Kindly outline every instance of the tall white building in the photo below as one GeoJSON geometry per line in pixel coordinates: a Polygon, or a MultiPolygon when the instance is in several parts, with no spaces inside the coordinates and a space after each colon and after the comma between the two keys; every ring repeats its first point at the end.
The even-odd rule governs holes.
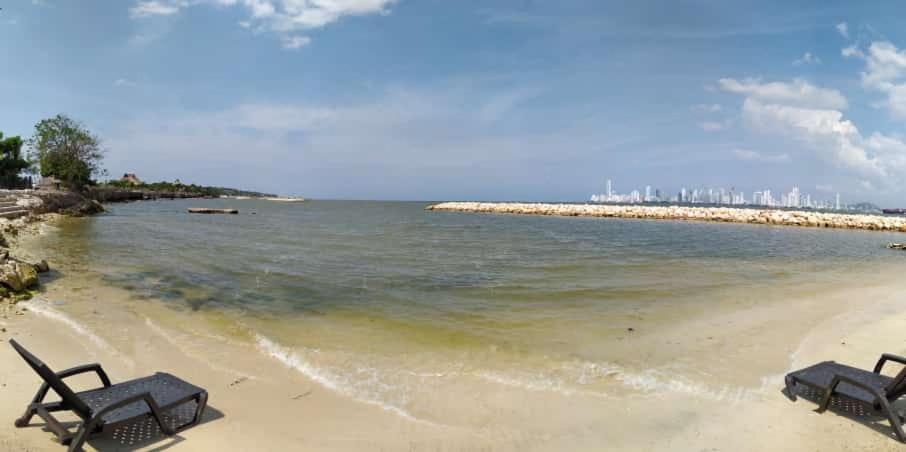
{"type": "Polygon", "coordinates": [[[835,208],[836,210],[840,210],[841,209],[841,205],[840,194],[838,193],[836,194],[835,203],[835,208]]]}
{"type": "Polygon", "coordinates": [[[606,200],[609,201],[611,200],[613,196],[613,191],[612,182],[609,178],[606,182],[606,200]]]}
{"type": "Polygon", "coordinates": [[[648,184],[645,188],[645,195],[644,200],[645,202],[649,202],[652,201],[651,190],[651,186],[649,185],[648,184]]]}

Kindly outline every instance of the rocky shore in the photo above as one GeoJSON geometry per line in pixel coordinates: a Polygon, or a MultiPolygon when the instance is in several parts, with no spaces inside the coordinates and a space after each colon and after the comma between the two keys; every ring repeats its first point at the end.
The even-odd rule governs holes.
{"type": "Polygon", "coordinates": [[[38,262],[29,262],[15,256],[15,244],[20,235],[37,234],[41,223],[54,220],[61,215],[53,213],[46,214],[33,214],[12,220],[0,219],[0,317],[7,318],[11,315],[23,315],[24,309],[17,305],[21,301],[31,299],[39,285],[39,274],[50,272],[50,265],[43,259],[38,262]]]}
{"type": "Polygon", "coordinates": [[[876,215],[847,214],[806,211],[796,211],[718,207],[662,206],[576,204],[532,203],[445,202],[426,207],[426,210],[437,211],[507,214],[561,216],[574,216],[674,220],[722,222],[829,228],[857,229],[906,232],[906,217],[891,217],[876,215]]]}

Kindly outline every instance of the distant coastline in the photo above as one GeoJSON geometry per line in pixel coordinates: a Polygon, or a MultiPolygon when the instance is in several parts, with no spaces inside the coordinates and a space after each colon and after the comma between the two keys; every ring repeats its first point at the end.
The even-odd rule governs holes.
{"type": "Polygon", "coordinates": [[[426,210],[436,211],[558,216],[574,216],[695,221],[726,222],[824,228],[856,229],[906,232],[906,217],[895,217],[874,215],[830,213],[824,212],[785,210],[715,207],[615,205],[495,202],[445,202],[427,206],[426,210]]]}

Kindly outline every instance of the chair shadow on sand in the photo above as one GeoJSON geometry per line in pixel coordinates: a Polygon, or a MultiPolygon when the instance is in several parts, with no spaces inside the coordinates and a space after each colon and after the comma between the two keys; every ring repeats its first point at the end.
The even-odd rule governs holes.
{"type": "MultiPolygon", "coordinates": [[[[856,423],[873,430],[895,441],[899,442],[889,423],[888,418],[881,413],[873,410],[862,404],[843,397],[832,396],[830,404],[826,413],[832,412],[837,415],[844,417],[856,423]]],[[[797,396],[819,405],[823,399],[824,395],[821,391],[805,385],[797,385],[794,390],[797,396]]],[[[906,400],[890,404],[894,411],[900,416],[901,420],[906,419],[901,412],[906,410],[906,400]]],[[[790,398],[789,390],[785,388],[780,391],[785,397],[790,398]]],[[[819,413],[817,405],[813,411],[819,413]]]]}
{"type": "MultiPolygon", "coordinates": [[[[170,437],[164,434],[153,418],[149,416],[90,437],[86,443],[92,448],[101,451],[132,451],[136,450],[161,451],[168,449],[187,440],[182,435],[183,431],[170,437]]],[[[164,415],[164,422],[173,427],[177,426],[191,420],[194,414],[194,407],[188,405],[170,411],[164,415]]],[[[224,413],[208,404],[199,423],[187,431],[194,431],[208,423],[225,417],[224,413]]],[[[79,421],[61,422],[65,427],[73,429],[78,426],[79,421]]],[[[51,431],[46,425],[38,422],[32,422],[33,427],[40,427],[49,434],[51,431]]]]}

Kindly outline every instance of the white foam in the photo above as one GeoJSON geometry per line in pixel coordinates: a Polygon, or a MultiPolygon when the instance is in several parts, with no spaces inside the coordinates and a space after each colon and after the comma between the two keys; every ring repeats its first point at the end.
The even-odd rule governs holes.
{"type": "Polygon", "coordinates": [[[183,341],[177,341],[173,339],[174,332],[165,330],[149,318],[145,316],[145,324],[156,334],[160,336],[172,346],[178,349],[184,353],[191,356],[192,360],[202,361],[212,369],[221,372],[231,374],[235,376],[252,380],[257,379],[255,376],[230,368],[215,364],[205,357],[191,352],[185,346],[183,341]]]}
{"type": "MultiPolygon", "coordinates": [[[[256,342],[260,350],[265,354],[275,359],[291,369],[295,370],[325,387],[337,393],[367,404],[374,405],[414,422],[438,425],[432,422],[417,418],[397,405],[389,403],[383,400],[375,393],[382,389],[386,390],[390,387],[381,381],[378,370],[367,367],[356,367],[354,379],[333,371],[313,365],[298,353],[273,341],[266,337],[256,333],[256,342]]],[[[314,354],[318,351],[310,351],[314,354]]]]}
{"type": "Polygon", "coordinates": [[[33,299],[31,301],[20,303],[30,311],[34,313],[63,324],[71,329],[78,334],[84,336],[96,346],[116,356],[125,362],[130,366],[134,366],[134,362],[117,351],[113,346],[90,330],[85,326],[63,313],[53,308],[45,301],[38,299],[33,299]]]}
{"type": "Polygon", "coordinates": [[[728,401],[732,403],[737,403],[760,398],[768,381],[763,377],[761,387],[754,389],[731,385],[722,385],[715,387],[696,381],[680,375],[676,375],[676,371],[665,371],[654,369],[644,371],[636,373],[621,371],[614,375],[617,380],[629,387],[652,394],[661,394],[665,392],[685,394],[718,401],[728,401]]]}
{"type": "Polygon", "coordinates": [[[555,392],[568,396],[576,395],[598,397],[609,397],[603,392],[586,390],[582,387],[609,379],[615,380],[623,385],[651,396],[659,396],[665,393],[684,394],[718,401],[741,402],[755,399],[762,396],[776,381],[776,376],[763,377],[759,388],[748,388],[731,385],[724,385],[713,387],[677,374],[675,371],[652,369],[639,372],[631,372],[618,365],[610,363],[582,362],[565,363],[547,373],[532,373],[520,372],[516,375],[496,372],[477,372],[475,376],[498,384],[521,388],[526,390],[555,392]]]}

